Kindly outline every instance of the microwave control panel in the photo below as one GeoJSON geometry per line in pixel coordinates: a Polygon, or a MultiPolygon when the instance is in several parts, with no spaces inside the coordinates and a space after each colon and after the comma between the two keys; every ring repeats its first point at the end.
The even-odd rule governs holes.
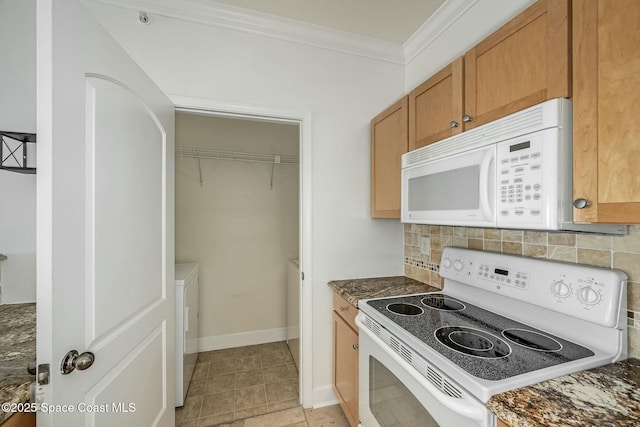
{"type": "MultiPolygon", "coordinates": [[[[554,147],[543,147],[543,139],[546,145],[549,141],[544,138],[542,132],[515,139],[501,142],[497,146],[496,161],[497,183],[496,205],[498,226],[502,222],[511,224],[516,223],[529,226],[542,226],[546,223],[550,201],[554,199],[554,186],[548,184],[555,182],[555,177],[547,177],[544,173],[553,173],[554,168],[550,167],[546,171],[544,165],[548,160],[557,161],[557,159],[546,159],[543,150],[554,147]]],[[[549,154],[553,157],[553,149],[549,154]]]]}

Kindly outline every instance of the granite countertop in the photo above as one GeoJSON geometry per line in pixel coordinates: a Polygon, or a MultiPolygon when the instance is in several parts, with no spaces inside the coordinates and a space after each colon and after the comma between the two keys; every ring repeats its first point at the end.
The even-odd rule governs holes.
{"type": "MultiPolygon", "coordinates": [[[[30,400],[29,384],[35,381],[35,375],[27,373],[27,364],[35,360],[36,354],[36,304],[31,302],[26,304],[12,304],[0,305],[0,403],[11,402],[26,402],[30,400]]],[[[0,410],[0,424],[8,415],[0,410]]]]}
{"type": "Polygon", "coordinates": [[[640,425],[640,359],[629,359],[601,367],[564,376],[493,396],[487,404],[490,410],[511,427],[631,427],[640,425]]]}
{"type": "Polygon", "coordinates": [[[337,293],[350,303],[356,307],[358,306],[358,300],[363,299],[387,297],[440,291],[440,289],[432,286],[404,276],[394,276],[390,277],[383,277],[345,280],[334,280],[327,283],[337,293]]]}

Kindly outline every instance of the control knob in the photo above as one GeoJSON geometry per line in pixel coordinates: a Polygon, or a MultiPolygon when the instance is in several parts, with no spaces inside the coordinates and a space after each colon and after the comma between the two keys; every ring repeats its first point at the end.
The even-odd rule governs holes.
{"type": "Polygon", "coordinates": [[[554,295],[561,298],[565,298],[569,296],[571,293],[571,287],[563,281],[561,280],[553,283],[551,287],[551,290],[554,295]]]}
{"type": "Polygon", "coordinates": [[[580,289],[578,293],[578,299],[585,304],[592,305],[596,304],[600,301],[601,297],[600,293],[591,287],[587,286],[580,289]]]}
{"type": "Polygon", "coordinates": [[[444,258],[442,262],[443,267],[447,269],[451,267],[452,263],[451,259],[449,258],[444,258]]]}
{"type": "Polygon", "coordinates": [[[460,271],[462,270],[464,265],[462,261],[461,260],[457,260],[453,263],[455,271],[460,271]]]}

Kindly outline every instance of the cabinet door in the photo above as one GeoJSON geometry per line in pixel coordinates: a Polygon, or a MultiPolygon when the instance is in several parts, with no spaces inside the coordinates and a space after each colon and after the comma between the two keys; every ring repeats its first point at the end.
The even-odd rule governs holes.
{"type": "Polygon", "coordinates": [[[408,101],[406,95],[371,121],[371,218],[400,218],[401,166],[401,155],[407,152],[408,101]]]}
{"type": "Polygon", "coordinates": [[[463,58],[461,57],[409,92],[409,150],[413,150],[427,145],[461,132],[462,128],[463,104],[463,58]]]}
{"type": "Polygon", "coordinates": [[[357,426],[359,422],[358,409],[358,336],[356,332],[350,328],[346,322],[334,311],[333,316],[334,353],[333,364],[333,386],[341,406],[351,426],[353,427],[357,426]]]}
{"type": "Polygon", "coordinates": [[[640,27],[640,0],[581,0],[573,2],[574,120],[573,129],[574,159],[574,198],[584,198],[591,204],[583,209],[573,209],[576,221],[625,224],[640,223],[640,88],[640,27]]]}
{"type": "Polygon", "coordinates": [[[552,98],[570,97],[570,49],[569,0],[540,0],[534,4],[488,37],[465,55],[465,105],[464,114],[470,116],[471,120],[463,125],[465,130],[478,126],[552,98]]]}

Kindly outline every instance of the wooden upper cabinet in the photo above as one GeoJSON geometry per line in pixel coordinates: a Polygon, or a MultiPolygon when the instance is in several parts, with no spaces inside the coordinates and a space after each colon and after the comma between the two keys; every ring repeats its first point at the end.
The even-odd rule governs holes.
{"type": "Polygon", "coordinates": [[[461,57],[443,69],[411,91],[409,95],[409,150],[414,150],[458,133],[462,132],[463,100],[463,58],[461,57]]]}
{"type": "Polygon", "coordinates": [[[465,55],[465,103],[464,114],[470,116],[471,120],[463,125],[465,130],[478,126],[552,98],[571,97],[570,36],[570,26],[569,22],[570,0],[539,0],[527,9],[485,39],[465,55]]]}
{"type": "Polygon", "coordinates": [[[371,218],[400,218],[401,166],[401,155],[407,152],[408,146],[408,97],[405,96],[374,118],[371,122],[371,218]]]}
{"type": "Polygon", "coordinates": [[[573,80],[574,102],[573,142],[574,150],[574,199],[583,198],[591,204],[583,209],[574,209],[574,220],[583,222],[635,224],[640,222],[640,27],[640,0],[574,0],[573,5],[573,53],[574,73],[573,80]]]}

